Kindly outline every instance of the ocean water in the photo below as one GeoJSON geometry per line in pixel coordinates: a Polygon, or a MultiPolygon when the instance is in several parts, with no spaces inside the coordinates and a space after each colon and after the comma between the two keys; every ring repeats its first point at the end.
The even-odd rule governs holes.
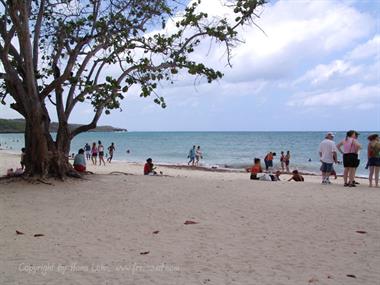
{"type": "MultiPolygon", "coordinates": [[[[203,159],[200,163],[205,166],[213,166],[233,168],[242,168],[252,164],[254,157],[264,158],[268,151],[277,152],[274,162],[274,167],[280,167],[280,152],[289,150],[291,154],[290,168],[318,173],[320,165],[318,151],[319,142],[324,138],[324,132],[133,132],[95,133],[82,133],[74,139],[71,146],[71,152],[76,154],[78,149],[84,146],[86,142],[91,143],[100,140],[106,148],[114,141],[116,148],[113,159],[132,162],[144,162],[149,157],[153,158],[154,163],[183,164],[187,163],[187,155],[192,145],[200,145],[203,152],[203,159]],[[131,150],[128,155],[127,150],[131,150]]],[[[1,148],[19,152],[24,143],[23,134],[0,134],[1,148]]],[[[360,152],[361,163],[357,175],[367,175],[368,171],[364,168],[367,160],[367,137],[370,132],[360,132],[359,140],[364,149],[360,152]]],[[[346,132],[336,132],[335,142],[339,142],[344,139],[346,132]]],[[[335,165],[336,173],[343,173],[343,165],[335,165]]],[[[339,160],[343,160],[340,153],[339,160]]]]}

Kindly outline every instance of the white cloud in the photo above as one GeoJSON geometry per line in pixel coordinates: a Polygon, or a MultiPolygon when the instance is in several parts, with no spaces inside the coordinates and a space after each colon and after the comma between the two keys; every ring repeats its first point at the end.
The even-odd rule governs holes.
{"type": "Polygon", "coordinates": [[[347,56],[347,58],[353,60],[357,60],[374,57],[374,58],[379,59],[380,59],[380,34],[377,34],[371,39],[365,43],[358,46],[350,52],[347,56]]]}
{"type": "Polygon", "coordinates": [[[295,85],[296,84],[304,82],[308,82],[313,85],[317,85],[322,84],[330,80],[343,77],[357,75],[361,70],[360,66],[355,66],[350,63],[343,60],[335,60],[328,64],[319,64],[314,68],[306,72],[302,77],[295,81],[295,85]]]}
{"type": "Polygon", "coordinates": [[[288,103],[288,106],[299,107],[324,107],[347,108],[359,108],[364,109],[375,108],[379,108],[380,100],[380,85],[366,86],[359,84],[355,84],[342,89],[330,91],[326,91],[307,93],[301,93],[296,95],[292,97],[288,103]]]}
{"type": "Polygon", "coordinates": [[[357,46],[339,59],[334,60],[326,64],[320,64],[309,70],[301,77],[294,81],[293,85],[308,83],[313,86],[336,87],[343,85],[347,85],[360,82],[380,82],[380,35],[376,35],[366,42],[357,46]],[[370,58],[374,61],[365,61],[366,58],[370,58]]]}
{"type": "Polygon", "coordinates": [[[291,1],[279,1],[274,4],[269,5],[265,8],[261,19],[257,22],[267,35],[265,35],[254,26],[246,28],[242,31],[245,43],[237,47],[233,52],[234,56],[232,60],[233,70],[227,70],[226,80],[235,81],[247,81],[261,79],[271,81],[292,78],[303,65],[320,61],[332,54],[347,49],[358,40],[367,36],[372,32],[375,26],[375,21],[367,14],[361,13],[350,6],[338,1],[298,1],[296,5],[291,1]]]}

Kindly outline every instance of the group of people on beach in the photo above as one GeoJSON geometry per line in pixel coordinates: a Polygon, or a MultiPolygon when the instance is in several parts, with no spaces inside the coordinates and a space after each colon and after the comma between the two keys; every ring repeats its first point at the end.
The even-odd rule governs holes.
{"type": "MultiPolygon", "coordinates": [[[[281,154],[280,159],[282,172],[284,172],[286,168],[286,172],[290,172],[289,168],[290,162],[290,151],[288,150],[285,155],[284,151],[281,151],[281,154]]],[[[268,168],[273,168],[273,160],[276,155],[276,153],[274,152],[271,152],[267,153],[264,159],[265,167],[267,172],[270,169],[268,168]]]]}
{"type": "Polygon", "coordinates": [[[189,159],[188,164],[189,165],[196,166],[200,165],[199,164],[200,159],[203,159],[203,154],[201,150],[200,146],[197,146],[197,148],[194,144],[193,146],[189,151],[187,158],[189,159]]]}
{"type": "MultiPolygon", "coordinates": [[[[359,133],[354,130],[349,130],[346,134],[346,138],[337,144],[334,141],[334,135],[331,131],[327,133],[324,140],[320,143],[319,150],[319,154],[321,163],[322,179],[322,184],[331,184],[329,177],[333,171],[333,164],[338,162],[338,151],[342,154],[344,170],[343,177],[345,187],[356,187],[357,183],[355,179],[356,170],[360,164],[359,153],[362,147],[358,140],[359,133]]],[[[367,137],[368,142],[367,151],[367,159],[368,157],[366,168],[369,169],[369,187],[379,187],[380,157],[380,140],[378,134],[372,134],[367,137]]]]}
{"type": "MultiPolygon", "coordinates": [[[[99,156],[99,166],[104,165],[106,164],[104,158],[105,154],[104,151],[104,147],[101,141],[99,140],[97,145],[94,141],[91,147],[87,142],[84,147],[78,150],[78,152],[75,156],[73,165],[75,169],[79,172],[85,172],[86,170],[86,160],[91,160],[93,164],[93,165],[97,165],[97,159],[99,156]]],[[[106,154],[108,164],[109,162],[110,164],[113,158],[114,152],[116,150],[115,146],[116,145],[112,142],[110,146],[108,148],[108,155],[106,154]]]]}
{"type": "MultiPolygon", "coordinates": [[[[334,176],[337,180],[337,176],[333,166],[334,164],[341,164],[338,160],[338,152],[342,154],[344,170],[343,175],[344,187],[356,187],[358,183],[355,179],[356,170],[360,164],[359,153],[362,147],[358,140],[359,133],[355,130],[351,130],[346,133],[345,139],[336,144],[334,141],[335,134],[331,132],[326,133],[325,137],[320,144],[318,150],[321,164],[322,180],[322,184],[331,184],[330,176],[334,176]]],[[[247,169],[251,174],[250,179],[255,180],[265,180],[276,181],[280,180],[280,174],[286,170],[286,173],[290,173],[289,167],[290,161],[290,151],[287,151],[285,155],[282,150],[280,159],[282,172],[279,169],[272,175],[273,159],[276,153],[272,152],[267,153],[264,159],[266,172],[264,172],[261,166],[261,160],[255,157],[253,166],[247,169]]],[[[380,157],[380,139],[378,134],[371,134],[368,138],[367,155],[368,159],[366,169],[369,169],[369,187],[379,187],[380,157]]],[[[288,180],[300,181],[304,181],[304,179],[298,170],[292,170],[292,177],[288,180]]]]}
{"type": "MultiPolygon", "coordinates": [[[[267,174],[266,172],[265,174],[261,166],[261,158],[254,158],[254,163],[252,167],[247,169],[248,172],[250,172],[250,180],[275,181],[280,181],[280,175],[285,172],[286,167],[286,173],[290,173],[289,167],[290,161],[290,151],[287,151],[286,156],[282,150],[280,159],[282,171],[277,170],[272,174],[273,163],[273,159],[276,154],[275,152],[270,152],[265,156],[264,161],[267,174]]],[[[293,170],[292,175],[288,181],[292,181],[293,180],[297,182],[303,182],[304,180],[303,176],[297,170],[293,170]]]]}

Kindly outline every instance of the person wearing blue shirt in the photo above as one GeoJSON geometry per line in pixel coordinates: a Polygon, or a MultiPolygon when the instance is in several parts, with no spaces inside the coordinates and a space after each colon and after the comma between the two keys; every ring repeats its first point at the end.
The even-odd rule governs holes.
{"type": "Polygon", "coordinates": [[[196,151],[196,147],[195,145],[191,148],[193,149],[190,149],[188,156],[189,160],[190,159],[188,163],[189,166],[191,162],[193,167],[195,163],[196,151]]]}

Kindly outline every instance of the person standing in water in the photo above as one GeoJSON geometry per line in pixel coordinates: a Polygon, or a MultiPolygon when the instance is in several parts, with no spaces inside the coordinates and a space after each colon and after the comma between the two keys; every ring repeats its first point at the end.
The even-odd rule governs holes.
{"type": "Polygon", "coordinates": [[[285,170],[285,156],[284,151],[281,151],[280,161],[281,163],[282,172],[286,171],[285,170]]]}
{"type": "Polygon", "coordinates": [[[87,142],[84,147],[84,149],[86,153],[86,159],[89,160],[91,159],[91,147],[87,142]]]}
{"type": "Polygon", "coordinates": [[[98,145],[99,161],[99,167],[103,161],[103,163],[104,167],[105,166],[104,155],[104,147],[101,142],[102,141],[98,141],[98,145]]]}
{"type": "Polygon", "coordinates": [[[289,165],[290,163],[290,152],[289,149],[284,157],[284,163],[286,168],[286,172],[289,173],[290,173],[289,165]]]}
{"type": "Polygon", "coordinates": [[[188,156],[189,160],[188,164],[189,166],[191,162],[192,166],[194,166],[195,160],[196,148],[195,144],[192,148],[193,149],[190,149],[188,156]]]}
{"type": "Polygon", "coordinates": [[[268,171],[268,169],[273,167],[273,158],[274,156],[272,152],[268,152],[264,159],[264,160],[266,171],[268,171]]]}
{"type": "Polygon", "coordinates": [[[198,167],[200,159],[203,159],[202,152],[200,148],[200,146],[198,146],[195,153],[195,157],[196,159],[195,163],[198,167]]]}
{"type": "Polygon", "coordinates": [[[98,147],[97,149],[96,142],[93,142],[91,150],[91,158],[93,165],[96,165],[97,163],[98,147]]]}
{"type": "Polygon", "coordinates": [[[110,164],[111,163],[115,149],[114,143],[112,142],[110,146],[108,148],[109,156],[107,160],[110,164]]]}

